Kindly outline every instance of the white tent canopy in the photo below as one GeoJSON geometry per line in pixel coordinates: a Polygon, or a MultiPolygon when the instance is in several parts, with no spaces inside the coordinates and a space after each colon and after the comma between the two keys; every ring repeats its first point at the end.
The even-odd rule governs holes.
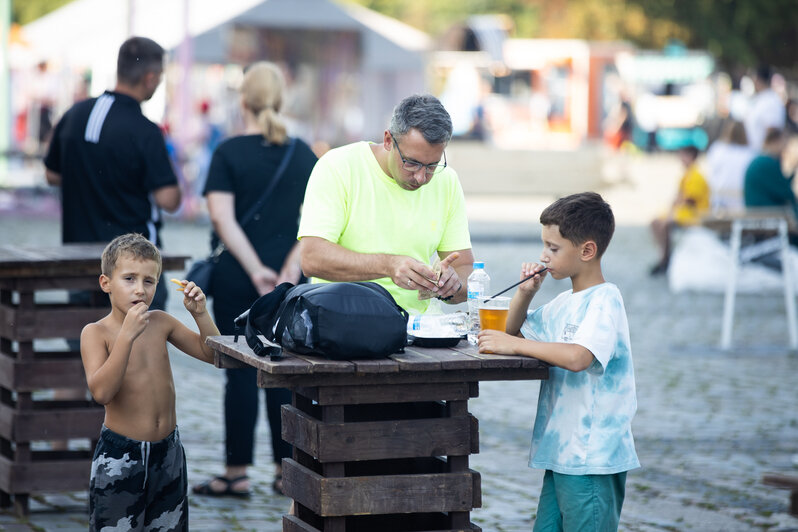
{"type": "MultiPolygon", "coordinates": [[[[362,122],[362,133],[369,136],[381,133],[393,107],[403,96],[425,90],[425,53],[431,48],[431,39],[424,33],[401,22],[362,7],[335,0],[75,0],[61,8],[25,26],[22,33],[34,55],[59,69],[90,70],[92,83],[89,93],[95,95],[114,86],[117,49],[129,35],[138,35],[152,38],[170,52],[173,63],[179,63],[186,73],[189,64],[223,64],[236,63],[231,52],[234,36],[243,29],[254,30],[244,34],[256,39],[260,38],[271,29],[282,32],[308,30],[350,32],[357,35],[357,52],[352,64],[356,75],[357,101],[362,122]],[[181,54],[181,45],[190,42],[189,53],[181,54]]],[[[153,119],[166,108],[164,90],[160,89],[143,110],[153,119]]],[[[181,77],[177,106],[187,112],[187,87],[181,77]]],[[[293,57],[267,57],[276,61],[291,61],[293,57]]],[[[320,116],[327,124],[334,118],[320,116]]],[[[256,55],[246,61],[265,59],[256,55]]],[[[251,47],[257,53],[262,43],[251,47]]]]}

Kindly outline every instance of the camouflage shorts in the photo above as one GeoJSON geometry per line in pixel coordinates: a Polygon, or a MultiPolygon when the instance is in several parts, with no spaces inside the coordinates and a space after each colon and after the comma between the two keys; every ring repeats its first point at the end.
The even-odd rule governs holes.
{"type": "Polygon", "coordinates": [[[103,426],[92,464],[89,493],[90,531],[110,530],[117,531],[188,531],[187,481],[185,456],[177,428],[166,438],[157,442],[144,442],[130,439],[114,432],[103,426]]]}

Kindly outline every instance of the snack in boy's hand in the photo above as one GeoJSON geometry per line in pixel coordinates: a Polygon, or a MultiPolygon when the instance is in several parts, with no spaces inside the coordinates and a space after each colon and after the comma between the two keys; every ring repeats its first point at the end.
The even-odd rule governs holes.
{"type": "Polygon", "coordinates": [[[183,291],[187,283],[186,283],[175,278],[171,278],[170,281],[178,285],[180,288],[176,289],[179,291],[183,291]]]}
{"type": "MultiPolygon", "coordinates": [[[[436,256],[433,263],[431,267],[435,273],[435,278],[429,280],[436,283],[440,280],[441,272],[442,272],[440,258],[436,256]]],[[[430,290],[424,289],[418,290],[418,299],[421,300],[430,299],[436,297],[436,293],[430,290]]]]}

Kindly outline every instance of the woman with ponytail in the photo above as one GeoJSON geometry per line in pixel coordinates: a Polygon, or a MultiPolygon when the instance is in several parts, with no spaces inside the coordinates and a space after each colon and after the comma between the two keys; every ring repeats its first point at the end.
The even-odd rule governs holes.
{"type": "MultiPolygon", "coordinates": [[[[222,335],[234,334],[233,321],[260,296],[270,292],[281,282],[299,283],[303,279],[299,261],[297,235],[299,214],[308,178],[317,159],[306,142],[289,138],[279,114],[284,97],[284,78],[279,68],[272,63],[258,62],[246,70],[240,90],[244,127],[243,134],[229,139],[220,144],[213,154],[204,191],[213,228],[212,249],[221,241],[225,247],[214,270],[211,281],[212,311],[222,335]],[[268,196],[256,207],[264,192],[270,189],[268,196]],[[277,172],[283,163],[284,172],[277,172]]],[[[226,466],[224,474],[194,486],[194,494],[246,496],[251,492],[247,468],[253,464],[255,430],[260,392],[254,368],[226,369],[225,406],[226,466]]],[[[266,410],[270,428],[275,469],[274,489],[281,493],[281,459],[290,456],[290,446],[281,439],[280,407],[291,400],[288,389],[265,389],[266,410]]]]}

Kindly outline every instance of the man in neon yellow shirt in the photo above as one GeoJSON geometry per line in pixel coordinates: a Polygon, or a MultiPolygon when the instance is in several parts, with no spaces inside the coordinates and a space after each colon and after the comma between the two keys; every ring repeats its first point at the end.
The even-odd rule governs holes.
{"type": "Polygon", "coordinates": [[[299,229],[302,269],[314,281],[374,281],[387,288],[399,305],[412,313],[424,313],[430,301],[418,299],[418,290],[431,290],[439,299],[452,303],[464,302],[467,295],[466,280],[472,268],[473,258],[462,190],[456,173],[447,165],[444,151],[452,133],[451,118],[438,99],[428,95],[415,95],[404,99],[397,105],[381,143],[359,142],[331,150],[317,162],[308,182],[299,229]],[[435,253],[441,260],[441,271],[439,279],[428,263],[435,253]]]}

